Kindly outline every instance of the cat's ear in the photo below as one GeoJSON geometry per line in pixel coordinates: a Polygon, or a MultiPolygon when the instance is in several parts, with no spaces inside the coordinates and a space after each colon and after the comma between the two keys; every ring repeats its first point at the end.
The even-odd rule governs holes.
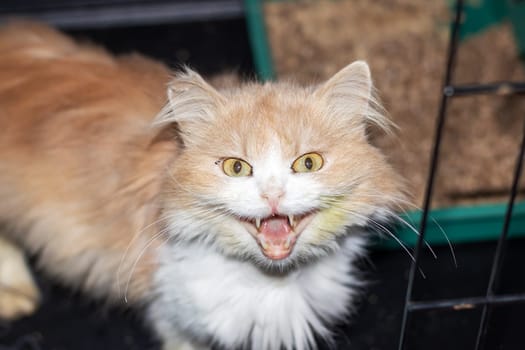
{"type": "Polygon", "coordinates": [[[315,90],[314,95],[323,102],[328,109],[328,113],[335,118],[337,118],[354,128],[365,130],[368,123],[374,124],[388,132],[391,128],[391,123],[385,116],[384,110],[375,96],[370,70],[368,64],[363,61],[355,61],[344,68],[315,90]]]}
{"type": "Polygon", "coordinates": [[[188,68],[176,75],[170,83],[167,90],[168,101],[163,109],[158,115],[154,121],[154,125],[162,127],[176,125],[182,137],[183,141],[188,141],[197,134],[202,127],[203,123],[208,124],[216,117],[218,108],[224,103],[224,97],[214,88],[206,82],[200,75],[188,68]]]}

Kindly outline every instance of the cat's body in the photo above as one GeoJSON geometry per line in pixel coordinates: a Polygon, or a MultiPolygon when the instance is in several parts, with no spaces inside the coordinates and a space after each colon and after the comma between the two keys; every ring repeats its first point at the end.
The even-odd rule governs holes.
{"type": "MultiPolygon", "coordinates": [[[[165,102],[165,85],[169,80],[169,72],[161,66],[135,56],[115,60],[101,50],[86,47],[82,49],[69,39],[44,26],[21,23],[4,29],[0,34],[0,187],[0,218],[6,233],[40,257],[39,261],[51,274],[93,293],[120,298],[115,274],[132,236],[158,217],[160,207],[156,202],[163,179],[159,176],[175,153],[176,144],[165,142],[154,142],[157,132],[150,127],[152,119],[165,102]]],[[[138,273],[134,276],[143,280],[130,290],[130,300],[140,289],[139,285],[148,285],[151,273],[138,273]]],[[[137,240],[147,240],[152,233],[146,229],[137,240]]],[[[139,249],[140,242],[133,242],[129,249],[139,249]]],[[[127,258],[134,260],[138,253],[131,251],[127,258]]],[[[148,269],[146,257],[138,263],[148,269]]],[[[124,268],[134,262],[123,263],[124,268]]]]}
{"type": "MultiPolygon", "coordinates": [[[[65,283],[98,297],[145,306],[146,318],[160,336],[166,349],[192,349],[217,344],[230,348],[249,345],[254,349],[303,349],[314,346],[314,333],[329,338],[329,325],[347,315],[359,282],[352,263],[363,251],[364,237],[362,228],[372,220],[386,218],[401,197],[399,180],[379,151],[370,145],[366,137],[366,122],[386,123],[370,104],[371,85],[367,64],[355,62],[318,88],[302,88],[283,83],[247,86],[218,92],[190,70],[179,75],[168,85],[168,103],[163,109],[170,72],[160,64],[135,56],[116,59],[96,48],[78,45],[46,27],[21,24],[0,29],[0,219],[5,235],[38,256],[44,270],[65,283]]],[[[0,299],[10,295],[0,287],[0,299]]]]}

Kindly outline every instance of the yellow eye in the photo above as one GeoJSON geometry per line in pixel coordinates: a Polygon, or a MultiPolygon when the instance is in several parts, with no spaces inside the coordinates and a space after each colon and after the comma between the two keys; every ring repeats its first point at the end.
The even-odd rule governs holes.
{"type": "Polygon", "coordinates": [[[228,158],[223,160],[222,165],[223,170],[226,175],[233,177],[241,177],[248,176],[252,175],[252,167],[245,161],[241,159],[235,158],[228,158]]]}
{"type": "Polygon", "coordinates": [[[293,171],[299,173],[313,172],[321,169],[324,163],[322,156],[317,153],[313,152],[302,155],[293,162],[292,167],[293,171]]]}

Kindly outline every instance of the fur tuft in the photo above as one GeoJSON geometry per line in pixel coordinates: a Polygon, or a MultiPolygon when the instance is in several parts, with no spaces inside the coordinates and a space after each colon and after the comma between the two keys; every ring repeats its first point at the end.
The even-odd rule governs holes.
{"type": "Polygon", "coordinates": [[[395,126],[392,121],[387,118],[386,113],[378,97],[372,82],[370,70],[368,64],[363,61],[356,61],[341,70],[325,83],[318,88],[315,94],[325,102],[329,109],[330,113],[339,118],[347,120],[355,127],[361,124],[364,128],[369,123],[380,128],[385,132],[390,133],[395,126]]]}
{"type": "Polygon", "coordinates": [[[211,121],[216,114],[216,110],[223,101],[222,96],[198,74],[189,68],[186,67],[173,78],[169,84],[167,90],[168,101],[165,106],[157,116],[154,121],[154,126],[162,126],[171,123],[200,122],[207,123],[211,121]]]}

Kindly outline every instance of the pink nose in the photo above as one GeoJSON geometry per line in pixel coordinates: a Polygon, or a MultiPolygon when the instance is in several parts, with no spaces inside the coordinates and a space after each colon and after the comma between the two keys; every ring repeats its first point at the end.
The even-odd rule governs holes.
{"type": "Polygon", "coordinates": [[[277,191],[279,192],[265,193],[260,196],[265,199],[270,207],[272,212],[272,214],[276,214],[278,211],[278,207],[282,198],[284,194],[282,191],[277,191]]]}

